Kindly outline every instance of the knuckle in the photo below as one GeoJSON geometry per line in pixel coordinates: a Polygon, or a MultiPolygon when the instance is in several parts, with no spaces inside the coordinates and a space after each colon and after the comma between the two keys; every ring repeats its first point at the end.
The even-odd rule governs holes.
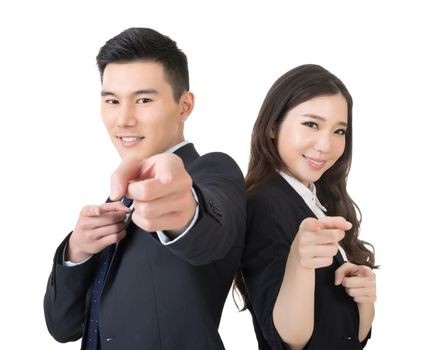
{"type": "Polygon", "coordinates": [[[123,222],[126,218],[126,213],[122,212],[116,212],[118,213],[114,214],[114,221],[119,222],[123,222]]]}
{"type": "Polygon", "coordinates": [[[182,226],[186,225],[189,220],[187,217],[186,213],[183,211],[179,211],[181,212],[177,212],[176,215],[177,224],[178,226],[182,226]]]}
{"type": "Polygon", "coordinates": [[[309,224],[309,222],[313,219],[311,218],[307,218],[303,220],[300,225],[299,228],[301,230],[305,229],[305,226],[306,228],[309,224]]]}
{"type": "Polygon", "coordinates": [[[116,223],[118,224],[114,224],[113,227],[113,231],[114,233],[118,233],[122,231],[123,229],[123,224],[121,223],[116,223]]]}
{"type": "Polygon", "coordinates": [[[143,200],[146,196],[146,183],[143,181],[136,181],[128,184],[127,189],[127,195],[132,198],[134,199],[134,204],[136,204],[136,200],[143,200]]]}
{"type": "Polygon", "coordinates": [[[297,250],[300,256],[303,257],[307,257],[308,255],[308,251],[306,247],[307,246],[301,245],[299,245],[297,250]]]}
{"type": "Polygon", "coordinates": [[[153,213],[152,206],[148,204],[150,203],[144,202],[138,202],[136,206],[135,205],[135,210],[138,215],[141,219],[148,219],[152,218],[152,211],[153,213]]]}
{"type": "Polygon", "coordinates": [[[152,186],[149,185],[151,184],[143,181],[142,181],[138,183],[137,192],[140,200],[148,200],[152,195],[152,186]]]}
{"type": "Polygon", "coordinates": [[[308,243],[308,236],[305,231],[302,231],[300,235],[299,236],[299,244],[304,246],[305,245],[308,243]]]}
{"type": "Polygon", "coordinates": [[[192,179],[189,174],[186,174],[186,175],[183,180],[183,186],[185,189],[189,189],[192,188],[192,179]]]}
{"type": "Polygon", "coordinates": [[[151,220],[153,219],[155,215],[155,211],[152,207],[152,206],[146,203],[142,206],[142,207],[140,215],[143,218],[147,220],[151,220]]]}
{"type": "Polygon", "coordinates": [[[119,240],[118,234],[116,233],[109,235],[107,241],[108,241],[108,245],[110,245],[118,242],[119,240]]]}
{"type": "Polygon", "coordinates": [[[161,173],[161,183],[167,185],[173,182],[174,178],[174,176],[173,172],[169,169],[165,170],[161,173]]]}
{"type": "Polygon", "coordinates": [[[313,218],[309,217],[310,218],[307,218],[301,223],[308,226],[314,224],[317,220],[313,218]]]}
{"type": "Polygon", "coordinates": [[[124,230],[123,230],[119,231],[119,232],[115,234],[117,241],[121,240],[122,239],[126,236],[127,232],[124,230]]]}
{"type": "Polygon", "coordinates": [[[333,241],[339,241],[342,233],[340,233],[342,232],[338,230],[334,230],[333,232],[332,230],[331,237],[333,241]]]}
{"type": "Polygon", "coordinates": [[[310,259],[302,258],[300,261],[301,266],[305,267],[306,268],[313,268],[313,264],[311,260],[310,259]]]}
{"type": "Polygon", "coordinates": [[[83,207],[80,212],[80,215],[85,215],[85,213],[89,211],[92,206],[91,205],[87,205],[83,207]]]}
{"type": "Polygon", "coordinates": [[[87,231],[91,229],[92,228],[90,222],[85,221],[80,223],[79,224],[78,226],[79,230],[83,231],[87,231]]]}

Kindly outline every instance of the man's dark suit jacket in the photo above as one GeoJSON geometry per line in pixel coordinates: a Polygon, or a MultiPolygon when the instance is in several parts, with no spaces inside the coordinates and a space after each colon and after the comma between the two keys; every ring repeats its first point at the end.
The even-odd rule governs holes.
{"type": "MultiPolygon", "coordinates": [[[[287,259],[293,239],[298,231],[300,224],[306,217],[316,217],[301,197],[282,176],[276,173],[270,181],[260,186],[248,194],[247,203],[247,227],[246,246],[242,261],[242,270],[250,300],[248,307],[252,314],[257,337],[259,342],[259,349],[291,349],[288,345],[283,342],[274,326],[272,317],[273,309],[283,278],[287,259]]],[[[335,270],[344,262],[340,252],[335,257],[332,266],[315,270],[315,303],[314,330],[310,340],[304,349],[315,350],[332,350],[359,349],[363,348],[367,340],[362,344],[358,341],[359,321],[358,307],[351,297],[347,295],[343,287],[334,285],[335,270]]]]}
{"type": "MultiPolygon", "coordinates": [[[[149,350],[173,350],[224,349],[218,330],[222,311],[231,283],[240,261],[244,243],[246,212],[246,198],[242,173],[236,163],[228,156],[222,153],[211,153],[200,157],[191,143],[179,148],[175,153],[183,159],[185,166],[193,181],[193,185],[199,200],[199,217],[194,227],[183,237],[167,247],[159,241],[156,233],[147,233],[131,222],[128,228],[126,237],[119,243],[107,276],[101,300],[99,324],[101,349],[130,350],[134,349],[149,350]]],[[[53,267],[48,283],[44,301],[45,317],[49,331],[58,342],[74,341],[83,336],[82,348],[84,346],[84,335],[91,285],[97,268],[98,254],[82,264],[74,267],[63,266],[63,251],[68,238],[56,250],[53,267]]]]}

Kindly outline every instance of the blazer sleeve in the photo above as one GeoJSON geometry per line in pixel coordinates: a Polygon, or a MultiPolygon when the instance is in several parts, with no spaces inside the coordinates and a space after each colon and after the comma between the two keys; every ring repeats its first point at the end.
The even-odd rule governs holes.
{"type": "Polygon", "coordinates": [[[360,341],[361,348],[365,348],[365,345],[366,347],[368,341],[371,337],[372,332],[372,328],[370,328],[369,332],[366,337],[361,343],[360,341]]]}
{"type": "Polygon", "coordinates": [[[203,265],[224,258],[233,246],[244,247],[244,241],[246,214],[246,196],[244,180],[242,173],[235,161],[227,155],[222,153],[210,153],[198,158],[189,165],[187,169],[193,180],[193,185],[199,200],[199,216],[195,225],[180,239],[166,246],[170,251],[180,258],[185,260],[194,265],[203,265]]]}
{"type": "Polygon", "coordinates": [[[46,291],[44,298],[44,310],[47,327],[51,335],[59,342],[65,342],[78,340],[82,336],[86,311],[86,304],[88,291],[95,272],[97,261],[96,256],[80,265],[69,267],[63,265],[63,252],[69,238],[69,235],[61,244],[56,251],[53,262],[53,267],[48,280],[46,291]]]}
{"type": "Polygon", "coordinates": [[[298,223],[290,206],[272,191],[260,192],[249,195],[247,203],[247,240],[242,262],[242,270],[247,290],[252,306],[252,315],[256,318],[263,336],[271,348],[291,350],[289,346],[283,342],[274,325],[273,318],[273,310],[283,279],[287,259],[293,239],[298,229],[298,223]]]}

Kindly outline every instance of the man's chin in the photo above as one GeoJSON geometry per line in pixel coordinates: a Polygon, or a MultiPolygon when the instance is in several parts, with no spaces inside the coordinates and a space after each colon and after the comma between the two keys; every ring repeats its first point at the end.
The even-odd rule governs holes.
{"type": "Polygon", "coordinates": [[[134,159],[141,160],[148,158],[151,156],[149,153],[141,151],[142,150],[132,149],[134,150],[127,149],[129,150],[122,150],[122,149],[118,151],[118,152],[121,158],[122,159],[126,158],[130,158],[134,159]]]}

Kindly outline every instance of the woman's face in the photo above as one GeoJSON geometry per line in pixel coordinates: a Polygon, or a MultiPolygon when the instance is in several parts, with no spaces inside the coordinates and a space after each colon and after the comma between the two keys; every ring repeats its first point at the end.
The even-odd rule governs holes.
{"type": "Polygon", "coordinates": [[[279,154],[285,165],[284,172],[294,177],[307,186],[316,181],[337,161],[344,152],[346,132],[348,120],[348,110],[347,103],[343,95],[339,94],[317,96],[298,105],[288,112],[278,129],[276,135],[279,154]]]}

